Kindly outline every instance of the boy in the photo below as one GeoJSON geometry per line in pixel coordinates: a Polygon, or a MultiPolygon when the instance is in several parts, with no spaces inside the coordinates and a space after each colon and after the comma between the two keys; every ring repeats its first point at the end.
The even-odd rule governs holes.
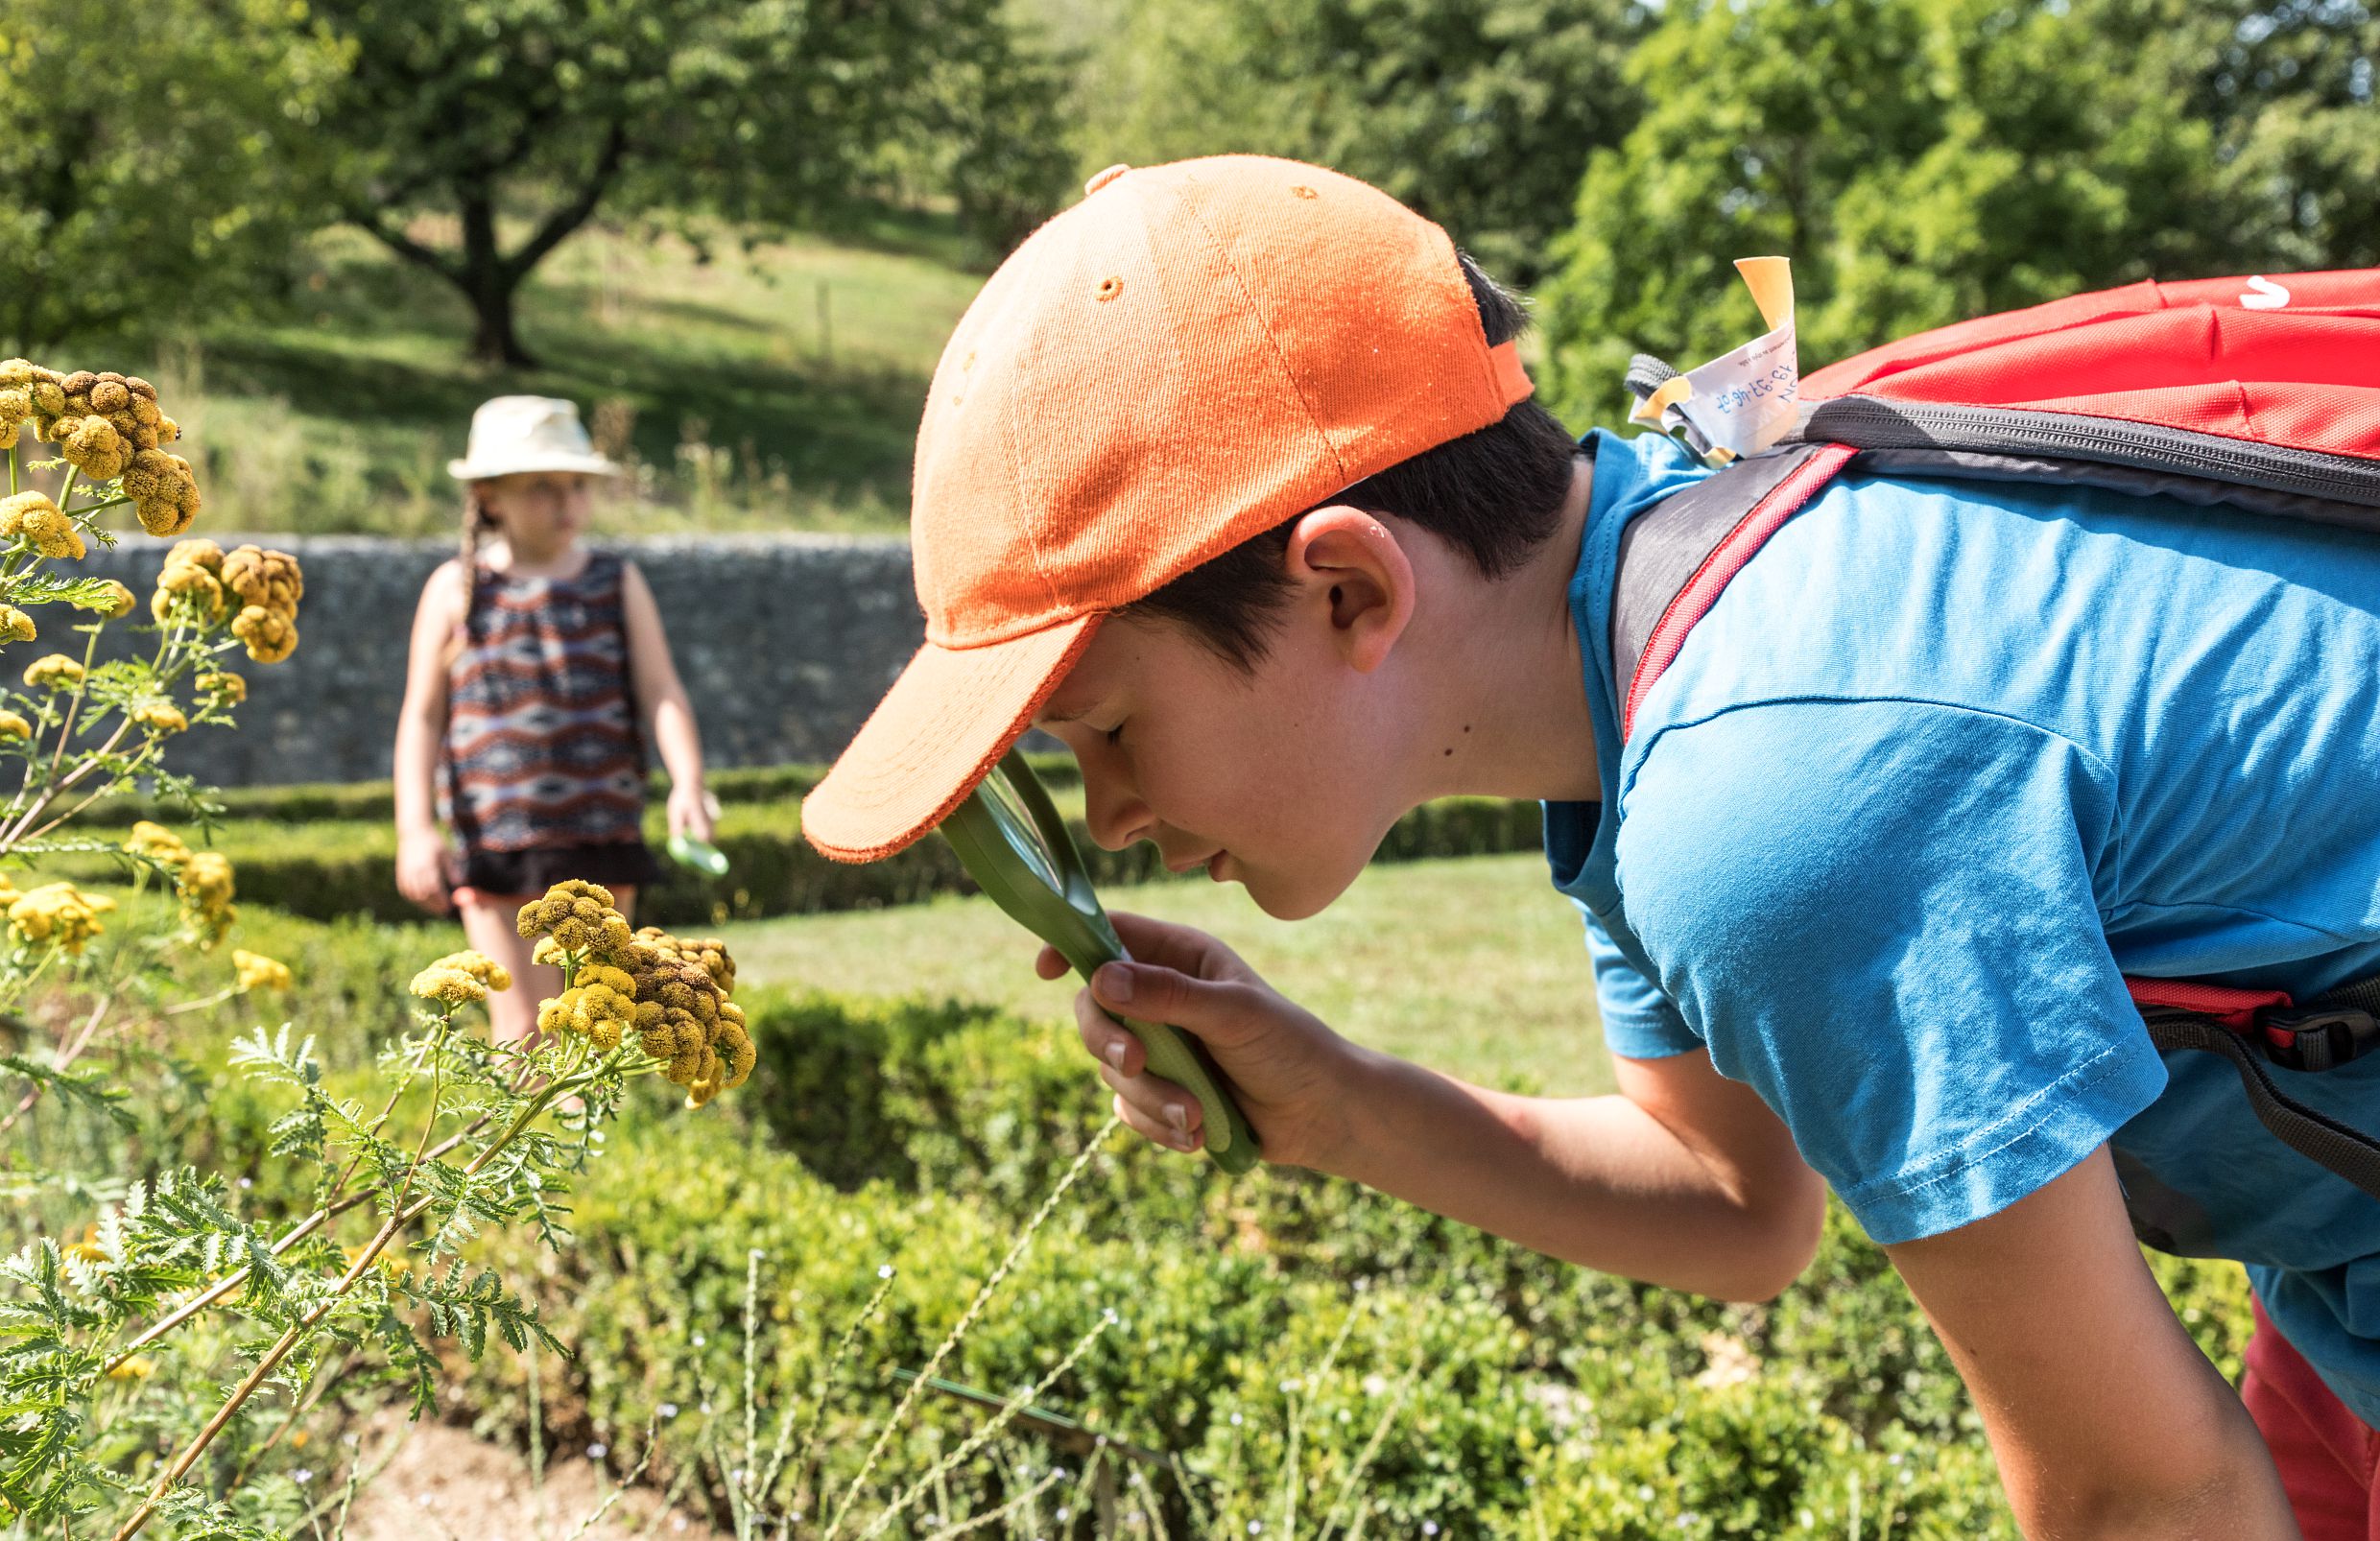
{"type": "MultiPolygon", "coordinates": [[[[874,860],[930,831],[1030,724],[1054,731],[1082,761],[1090,830],[1106,845],[1153,840],[1171,867],[1241,883],[1273,915],[1310,915],[1346,888],[1402,812],[1455,792],[1543,798],[1555,884],[1584,911],[1619,1095],[1564,1101],[1491,1093],[1347,1043],[1195,931],[1118,917],[1136,962],[1102,970],[1077,1016],[1126,1121],[1155,1142],[1197,1150],[1197,1101],[1144,1073],[1140,1047],[1097,1007],[1173,1023],[1204,1040],[1273,1160],[1341,1174],[1580,1265],[1733,1299],[1773,1295],[1808,1262],[1829,1183],[1894,1260],[1968,1381],[2027,1532],[2046,1536],[2380,1536],[2369,1491],[2380,1402],[2380,1204],[2263,1131],[2214,1055],[2159,1056],[2124,987],[2125,972],[2290,989],[2304,1000],[2380,967],[2380,541],[2323,527],[2075,486],[1849,477],[1812,499],[1734,579],[1620,735],[1612,676],[1610,582],[1627,521],[1708,473],[1664,438],[1570,439],[1534,402],[1511,343],[1521,316],[1431,225],[1362,183],[1292,162],[1226,157],[1103,175],[991,278],[944,353],[918,435],[914,543],[929,642],[804,809],[805,833],[832,857],[874,860]],[[2137,1249],[2131,1218],[2174,1248],[2249,1261],[2263,1312],[2244,1394],[2233,1394],[2174,1320],[2137,1249]]],[[[2346,1124],[2380,1116],[2380,1055],[2287,1088],[2346,1124]]]]}

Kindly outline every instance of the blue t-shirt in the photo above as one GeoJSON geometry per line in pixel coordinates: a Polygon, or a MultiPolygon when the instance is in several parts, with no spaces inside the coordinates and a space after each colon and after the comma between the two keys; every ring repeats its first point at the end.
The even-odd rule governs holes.
{"type": "MultiPolygon", "coordinates": [[[[2130,1203],[2178,1251],[2242,1259],[2273,1321],[2363,1419],[2380,1426],[2380,1203],[2285,1146],[2256,1122],[2230,1065],[2208,1053],[2157,1054],[2126,992],[2124,973],[2283,988],[2301,1000],[2380,970],[2380,539],[2307,523],[2081,486],[1846,476],[1805,506],[1726,588],[1645,699],[1624,749],[1614,715],[1609,605],[1620,533],[1630,517],[1706,473],[1668,439],[1601,436],[1572,605],[1587,662],[1606,802],[1548,805],[1547,846],[1557,885],[1585,910],[1606,1033],[1615,1054],[1646,1059],[1706,1047],[1718,1071],[1753,1086],[1872,1236],[1886,1244],[1940,1233],[2005,1208],[2111,1141],[2130,1203]]],[[[2284,1091],[2358,1127],[2380,1131],[2380,1054],[2323,1074],[2273,1071],[2284,1091]]]]}

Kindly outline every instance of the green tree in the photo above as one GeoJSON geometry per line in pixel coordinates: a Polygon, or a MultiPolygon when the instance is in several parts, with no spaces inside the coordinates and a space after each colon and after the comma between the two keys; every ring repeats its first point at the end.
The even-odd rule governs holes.
{"type": "Polygon", "coordinates": [[[1615,144],[1633,120],[1638,103],[1621,69],[1630,44],[1645,30],[1647,12],[1633,0],[1170,0],[1113,8],[1104,19],[1042,0],[1056,26],[1096,36],[1077,106],[1083,158],[1090,169],[1117,160],[1143,163],[1235,150],[1278,154],[1323,163],[1379,185],[1435,219],[1501,277],[1531,283],[1543,270],[1547,241],[1566,225],[1579,178],[1596,147],[1615,144]]]}
{"type": "Polygon", "coordinates": [[[2348,20],[2336,6],[2286,18],[2240,5],[2202,8],[2178,0],[2079,0],[2061,8],[2002,0],[1837,0],[1825,3],[1676,6],[1630,62],[1631,79],[1651,106],[1625,144],[1593,158],[1545,298],[1553,395],[1575,415],[1616,417],[1627,405],[1618,381],[1633,350],[1695,365],[1757,333],[1761,323],[1729,266],[1736,256],[1779,252],[1795,258],[1804,368],[1920,328],[2141,277],[2297,266],[2317,251],[2347,256],[2371,236],[2343,211],[2370,204],[2368,131],[2357,145],[2348,20]],[[2284,68],[2278,56],[2293,48],[2316,62],[2284,68]]]}
{"type": "Polygon", "coordinates": [[[313,144],[324,90],[339,69],[343,52],[312,25],[302,0],[233,0],[207,6],[94,6],[80,0],[9,0],[0,34],[0,352],[39,352],[69,337],[136,328],[161,314],[190,319],[240,304],[272,285],[295,238],[319,218],[323,204],[313,144]]]}
{"type": "Polygon", "coordinates": [[[753,232],[845,215],[919,170],[976,176],[962,208],[1012,226],[1054,197],[1062,178],[1051,156],[1010,147],[1057,136],[1050,119],[1057,80],[1013,39],[997,0],[892,0],[853,6],[823,0],[321,0],[321,8],[356,50],[331,122],[350,160],[343,214],[406,259],[451,282],[473,308],[477,356],[516,366],[533,362],[514,326],[514,296],[538,263],[600,211],[753,232]],[[972,145],[936,141],[956,131],[974,136],[972,145]]]}

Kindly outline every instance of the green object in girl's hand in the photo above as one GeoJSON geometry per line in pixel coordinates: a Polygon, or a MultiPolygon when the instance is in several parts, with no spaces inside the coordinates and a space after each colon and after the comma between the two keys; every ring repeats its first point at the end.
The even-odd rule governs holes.
{"type": "Polygon", "coordinates": [[[683,865],[712,878],[724,877],[729,869],[728,858],[719,848],[709,842],[681,832],[669,837],[665,846],[672,859],[683,865]]]}
{"type": "MultiPolygon", "coordinates": [[[[1059,951],[1085,981],[1104,963],[1130,959],[1104,911],[1066,826],[1021,752],[1012,749],[940,827],[971,877],[1002,909],[1059,951]]],[[[1205,1150],[1218,1166],[1234,1175],[1252,1168],[1260,1154],[1257,1136],[1228,1091],[1227,1082],[1202,1044],[1169,1025],[1120,1018],[1115,1019],[1145,1046],[1148,1070],[1189,1090],[1202,1102],[1205,1150]]]]}

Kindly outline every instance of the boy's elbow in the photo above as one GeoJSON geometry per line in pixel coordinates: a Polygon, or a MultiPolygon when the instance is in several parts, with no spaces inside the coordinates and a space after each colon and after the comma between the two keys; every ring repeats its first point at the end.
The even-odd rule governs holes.
{"type": "Polygon", "coordinates": [[[1788,1178],[1745,1214],[1748,1234],[1737,1256],[1733,1287],[1719,1292],[1721,1298],[1741,1304],[1764,1304],[1773,1300],[1799,1279],[1814,1259],[1823,1234],[1826,1196],[1822,1181],[1805,1170],[1788,1178]]]}

